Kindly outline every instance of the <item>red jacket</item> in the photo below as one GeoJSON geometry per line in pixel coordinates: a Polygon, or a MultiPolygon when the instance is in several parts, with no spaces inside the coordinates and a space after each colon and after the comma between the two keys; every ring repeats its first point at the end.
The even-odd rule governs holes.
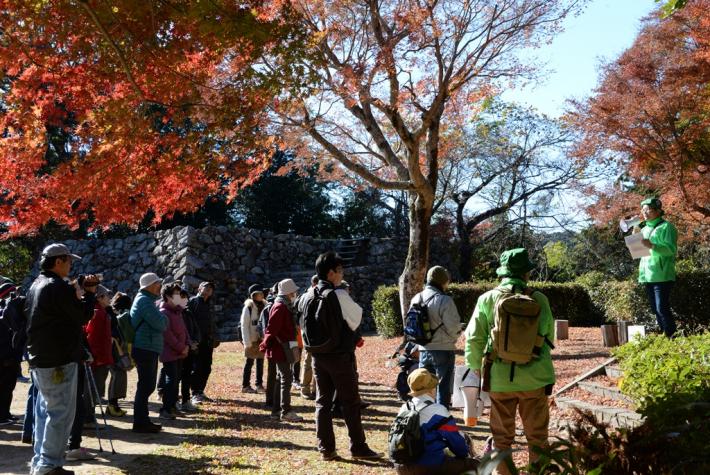
{"type": "Polygon", "coordinates": [[[94,314],[90,321],[85,325],[84,329],[93,359],[92,367],[96,367],[114,364],[112,352],[112,345],[111,324],[110,317],[107,313],[104,308],[97,303],[95,306],[94,314]]]}
{"type": "Polygon", "coordinates": [[[296,331],[292,313],[284,303],[277,301],[272,307],[270,311],[268,324],[265,331],[265,337],[261,347],[266,357],[278,362],[286,361],[286,357],[281,343],[286,343],[290,341],[296,341],[296,331]]]}
{"type": "Polygon", "coordinates": [[[166,316],[168,324],[163,334],[164,340],[163,350],[160,356],[160,362],[170,362],[185,358],[182,353],[189,344],[189,336],[182,315],[182,309],[164,301],[161,301],[159,307],[162,314],[166,316]]]}

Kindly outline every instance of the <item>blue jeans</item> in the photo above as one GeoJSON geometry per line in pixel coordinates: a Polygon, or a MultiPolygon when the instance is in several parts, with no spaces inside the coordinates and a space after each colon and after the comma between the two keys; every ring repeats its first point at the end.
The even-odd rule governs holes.
{"type": "Polygon", "coordinates": [[[38,389],[35,405],[34,442],[34,456],[32,460],[32,473],[39,475],[49,472],[55,468],[64,466],[65,460],[65,452],[76,409],[77,385],[77,363],[70,363],[56,368],[35,368],[31,370],[33,380],[38,389]]]}
{"type": "Polygon", "coordinates": [[[176,360],[169,362],[164,362],[161,372],[161,376],[164,376],[163,397],[163,405],[161,410],[169,412],[175,408],[178,399],[180,367],[180,360],[176,360]]]}
{"type": "Polygon", "coordinates": [[[425,368],[431,373],[436,375],[439,381],[437,388],[437,403],[441,404],[449,408],[451,404],[451,399],[453,390],[455,361],[455,352],[447,350],[425,350],[420,352],[419,368],[425,368]]]}
{"type": "Polygon", "coordinates": [[[159,354],[155,352],[134,347],[132,351],[132,355],[135,362],[138,376],[137,386],[134,401],[134,425],[141,425],[150,423],[148,405],[148,400],[151,394],[155,391],[158,368],[158,362],[159,354]]]}
{"type": "Polygon", "coordinates": [[[37,388],[32,378],[31,371],[30,373],[30,385],[28,389],[28,393],[24,420],[23,424],[22,441],[26,443],[33,443],[34,421],[34,413],[35,403],[37,396],[37,388]]]}
{"type": "Polygon", "coordinates": [[[676,325],[671,311],[670,298],[674,282],[669,280],[669,282],[647,283],[645,287],[651,308],[656,317],[658,325],[665,335],[669,337],[673,336],[676,330],[676,325]]]}

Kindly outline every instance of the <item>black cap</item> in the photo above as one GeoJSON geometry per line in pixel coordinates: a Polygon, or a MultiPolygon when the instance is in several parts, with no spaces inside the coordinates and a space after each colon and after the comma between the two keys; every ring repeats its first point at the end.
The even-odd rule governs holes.
{"type": "Polygon", "coordinates": [[[254,293],[259,293],[257,292],[263,293],[263,285],[259,284],[254,284],[249,287],[248,292],[249,292],[249,296],[252,297],[254,293]]]}

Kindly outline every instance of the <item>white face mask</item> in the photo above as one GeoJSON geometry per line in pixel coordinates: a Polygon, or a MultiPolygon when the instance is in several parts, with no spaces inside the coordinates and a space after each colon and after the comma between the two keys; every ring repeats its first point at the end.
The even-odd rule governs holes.
{"type": "Polygon", "coordinates": [[[175,295],[171,296],[171,302],[173,305],[182,307],[182,303],[183,299],[180,295],[175,295]]]}
{"type": "Polygon", "coordinates": [[[188,298],[182,297],[181,296],[179,306],[184,309],[187,308],[188,304],[188,298]]]}

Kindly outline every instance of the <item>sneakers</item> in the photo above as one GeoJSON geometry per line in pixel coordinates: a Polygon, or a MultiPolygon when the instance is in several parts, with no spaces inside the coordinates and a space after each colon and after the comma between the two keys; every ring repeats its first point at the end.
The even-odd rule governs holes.
{"type": "Polygon", "coordinates": [[[315,394],[308,392],[301,391],[301,395],[304,399],[311,400],[315,400],[315,394]]]}
{"type": "Polygon", "coordinates": [[[254,394],[258,392],[250,386],[245,386],[247,387],[243,387],[241,391],[243,393],[254,394]]]}
{"type": "Polygon", "coordinates": [[[277,413],[272,413],[269,415],[269,419],[274,420],[278,420],[280,419],[280,415],[277,413]]]}
{"type": "Polygon", "coordinates": [[[176,416],[174,415],[169,411],[161,409],[159,413],[159,418],[165,420],[175,420],[176,416]]]}
{"type": "Polygon", "coordinates": [[[151,422],[149,422],[142,424],[134,424],[131,431],[138,433],[157,433],[161,431],[162,427],[160,424],[155,424],[151,422]]]}
{"type": "Polygon", "coordinates": [[[107,412],[110,416],[115,417],[122,417],[126,415],[127,413],[126,411],[115,405],[111,404],[110,403],[107,407],[107,412]]]}
{"type": "Polygon", "coordinates": [[[333,450],[334,451],[326,452],[321,452],[321,457],[323,461],[331,461],[339,459],[339,454],[338,456],[337,451],[333,450]]]}
{"type": "Polygon", "coordinates": [[[187,401],[183,403],[178,403],[178,409],[184,412],[197,412],[198,408],[189,401],[187,401]]]}
{"type": "Polygon", "coordinates": [[[292,422],[302,422],[304,419],[293,411],[289,411],[282,415],[281,415],[280,419],[281,421],[292,422]]]}
{"type": "Polygon", "coordinates": [[[194,394],[191,399],[191,403],[194,405],[199,405],[203,403],[204,401],[200,395],[198,394],[194,394]]]}
{"type": "Polygon", "coordinates": [[[373,451],[369,447],[365,447],[364,449],[357,451],[351,453],[353,459],[360,460],[370,460],[381,459],[382,455],[373,451]]]}
{"type": "Polygon", "coordinates": [[[292,389],[294,389],[300,391],[301,389],[301,384],[299,382],[295,381],[292,384],[292,389]]]}
{"type": "Polygon", "coordinates": [[[265,393],[266,391],[264,386],[260,384],[258,384],[255,386],[255,390],[258,392],[256,393],[265,393]]]}
{"type": "Polygon", "coordinates": [[[66,452],[66,461],[78,461],[93,460],[97,457],[84,448],[78,448],[76,449],[70,450],[66,452]]]}

